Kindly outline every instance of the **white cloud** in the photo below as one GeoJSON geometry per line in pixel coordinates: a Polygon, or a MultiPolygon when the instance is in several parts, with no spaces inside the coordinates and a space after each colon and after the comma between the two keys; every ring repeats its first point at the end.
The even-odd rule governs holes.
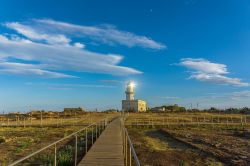
{"type": "Polygon", "coordinates": [[[78,25],[62,22],[57,21],[49,19],[35,19],[30,22],[22,23],[5,23],[6,26],[13,29],[17,31],[21,34],[31,39],[44,40],[50,43],[69,43],[71,40],[64,36],[65,35],[83,38],[86,38],[103,43],[114,45],[112,44],[118,44],[130,47],[134,47],[137,46],[146,48],[157,49],[163,49],[167,47],[164,44],[157,42],[147,37],[143,36],[139,36],[132,33],[131,32],[121,31],[117,29],[113,26],[108,25],[104,26],[90,26],[78,25]]]}
{"type": "Polygon", "coordinates": [[[113,27],[109,26],[102,27],[90,26],[81,26],[47,19],[39,20],[34,19],[30,21],[22,23],[18,22],[10,22],[3,24],[7,27],[16,31],[20,35],[14,34],[10,34],[0,35],[0,73],[14,74],[35,75],[56,78],[72,78],[76,76],[60,73],[63,72],[82,72],[101,73],[114,75],[118,75],[141,74],[142,72],[132,68],[118,65],[124,57],[118,54],[99,53],[87,50],[84,44],[76,41],[72,42],[71,37],[80,38],[88,38],[92,40],[106,43],[119,44],[131,47],[134,46],[139,46],[148,48],[159,49],[163,48],[165,46],[146,37],[135,35],[129,32],[120,31],[113,27]]]}
{"type": "Polygon", "coordinates": [[[183,66],[187,67],[187,68],[195,70],[201,72],[213,74],[226,74],[228,73],[227,68],[227,66],[223,64],[213,63],[207,60],[203,59],[197,59],[187,58],[185,59],[181,59],[180,65],[181,64],[183,66]]]}
{"type": "Polygon", "coordinates": [[[248,86],[249,86],[249,83],[242,82],[241,79],[237,78],[232,78],[217,74],[198,73],[197,73],[190,75],[190,78],[192,78],[202,81],[215,83],[222,84],[232,85],[241,87],[248,86]]]}
{"type": "Polygon", "coordinates": [[[192,70],[191,75],[189,78],[194,79],[201,81],[214,83],[226,85],[231,85],[241,87],[245,87],[250,86],[250,84],[245,82],[242,82],[242,80],[238,78],[232,78],[224,75],[229,74],[229,73],[226,65],[217,63],[213,63],[207,60],[203,59],[197,59],[188,58],[184,59],[181,59],[181,62],[178,64],[192,70]]]}
{"type": "Polygon", "coordinates": [[[250,97],[250,91],[241,91],[239,92],[235,92],[234,91],[233,96],[238,97],[250,97]]]}
{"type": "MultiPolygon", "coordinates": [[[[224,93],[215,94],[211,96],[207,96],[207,99],[210,99],[215,101],[219,103],[218,104],[219,106],[220,102],[224,101],[225,106],[228,107],[244,107],[248,106],[249,108],[250,92],[249,90],[245,90],[245,91],[232,92],[224,93]]],[[[208,101],[208,103],[210,102],[212,101],[208,101]]]]}
{"type": "Polygon", "coordinates": [[[104,54],[88,51],[89,50],[79,48],[79,44],[77,47],[75,45],[71,46],[72,45],[65,46],[50,44],[35,42],[29,40],[23,39],[12,39],[5,37],[7,36],[0,35],[0,60],[6,62],[10,62],[9,59],[14,58],[19,60],[30,61],[35,61],[40,65],[34,64],[31,67],[33,68],[28,69],[25,63],[19,63],[24,65],[18,67],[19,73],[16,69],[16,65],[10,64],[8,67],[2,68],[2,72],[10,73],[15,74],[26,74],[31,73],[39,75],[44,75],[48,74],[49,78],[54,74],[58,75],[54,77],[68,77],[68,75],[56,73],[49,70],[58,71],[63,71],[86,72],[101,73],[108,74],[117,75],[140,74],[141,72],[135,69],[118,65],[123,58],[121,55],[111,54],[104,54]]]}
{"type": "Polygon", "coordinates": [[[77,77],[73,76],[56,72],[49,71],[41,69],[40,69],[38,65],[26,64],[21,63],[5,62],[0,62],[0,73],[8,74],[29,75],[27,76],[33,75],[45,77],[54,78],[75,78],[77,77]]]}
{"type": "Polygon", "coordinates": [[[75,45],[74,46],[78,48],[85,48],[85,45],[81,43],[77,42],[73,44],[75,45]]]}
{"type": "Polygon", "coordinates": [[[250,91],[242,91],[238,92],[234,92],[231,96],[231,99],[234,100],[243,100],[244,99],[249,100],[250,98],[250,91]]]}
{"type": "Polygon", "coordinates": [[[31,86],[36,86],[36,85],[48,87],[53,88],[58,88],[67,89],[82,88],[115,88],[116,86],[105,85],[99,84],[70,84],[54,83],[37,83],[27,82],[26,85],[31,86]]]}
{"type": "Polygon", "coordinates": [[[39,41],[44,41],[50,44],[68,45],[71,41],[70,39],[61,34],[55,34],[43,32],[40,30],[32,27],[32,25],[24,25],[20,23],[16,22],[10,22],[5,24],[7,27],[17,31],[19,33],[32,40],[39,41]]]}

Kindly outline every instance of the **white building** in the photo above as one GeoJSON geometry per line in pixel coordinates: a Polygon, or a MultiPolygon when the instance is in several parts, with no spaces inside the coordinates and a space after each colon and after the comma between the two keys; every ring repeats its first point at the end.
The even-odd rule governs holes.
{"type": "Polygon", "coordinates": [[[125,111],[141,112],[145,112],[147,109],[147,105],[145,101],[141,100],[135,100],[134,97],[134,91],[135,85],[134,83],[129,81],[127,84],[125,93],[126,95],[126,100],[122,100],[122,110],[125,111]]]}

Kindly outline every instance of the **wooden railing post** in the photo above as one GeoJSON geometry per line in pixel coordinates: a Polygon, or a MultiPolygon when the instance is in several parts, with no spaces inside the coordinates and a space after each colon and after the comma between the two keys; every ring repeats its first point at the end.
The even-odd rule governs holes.
{"type": "Polygon", "coordinates": [[[87,129],[85,129],[85,151],[87,154],[88,148],[88,141],[87,138],[88,140],[87,136],[88,137],[87,133],[87,129]]]}
{"type": "Polygon", "coordinates": [[[130,161],[129,162],[129,166],[133,165],[132,164],[132,160],[131,156],[132,158],[131,153],[131,145],[130,147],[129,154],[130,158],[129,156],[130,161]]]}
{"type": "MultiPolygon", "coordinates": [[[[77,162],[78,155],[77,157],[78,149],[78,133],[83,132],[84,132],[85,129],[86,137],[86,153],[88,149],[88,128],[91,127],[92,127],[92,141],[94,137],[94,124],[96,127],[96,139],[97,137],[97,128],[98,123],[95,123],[81,129],[65,137],[50,144],[28,155],[20,159],[13,162],[14,163],[9,164],[9,166],[14,166],[21,163],[22,162],[32,157],[37,154],[39,154],[49,148],[53,148],[51,150],[53,151],[54,149],[54,157],[53,155],[54,161],[51,161],[50,165],[54,165],[54,166],[58,165],[57,158],[57,144],[62,143],[60,142],[64,141],[69,138],[75,137],[75,157],[71,157],[73,158],[71,159],[75,161],[75,164],[73,165],[77,165],[78,160],[77,162]],[[76,159],[73,159],[74,158],[76,159]]],[[[13,125],[15,125],[15,120],[13,120],[13,125]]],[[[39,118],[38,120],[38,126],[39,124],[39,118]]],[[[10,123],[9,125],[11,125],[10,123]]],[[[34,125],[36,125],[35,123],[34,125]]],[[[134,154],[134,151],[133,152],[134,154]]]]}
{"type": "Polygon", "coordinates": [[[227,120],[226,123],[228,129],[228,115],[227,117],[227,120]]]}
{"type": "Polygon", "coordinates": [[[91,126],[92,136],[92,146],[93,144],[93,136],[94,138],[93,133],[93,126],[91,126]]]}
{"type": "Polygon", "coordinates": [[[78,147],[77,146],[78,142],[77,141],[77,133],[75,136],[75,163],[74,161],[75,165],[76,166],[77,166],[77,153],[78,147]]]}
{"type": "Polygon", "coordinates": [[[98,138],[100,135],[100,127],[101,127],[100,123],[98,123],[98,138]]]}
{"type": "Polygon", "coordinates": [[[96,139],[97,141],[97,124],[95,125],[96,127],[95,126],[96,129],[96,133],[95,131],[96,139]]]}
{"type": "Polygon", "coordinates": [[[125,158],[126,162],[125,166],[127,166],[127,157],[128,159],[127,154],[127,135],[125,138],[125,158]]]}
{"type": "MultiPolygon", "coordinates": [[[[127,166],[129,161],[129,166],[132,166],[132,156],[134,160],[133,160],[135,165],[138,166],[140,166],[140,163],[137,156],[135,152],[135,150],[132,143],[127,131],[125,127],[124,120],[125,119],[121,119],[121,132],[123,145],[122,148],[123,146],[124,162],[125,166],[127,166]],[[128,151],[129,149],[129,153],[128,151]]],[[[147,124],[150,125],[150,123],[147,124]]]]}
{"type": "Polygon", "coordinates": [[[40,124],[41,128],[43,124],[42,122],[43,118],[42,117],[42,112],[41,110],[40,119],[40,124]]]}
{"type": "Polygon", "coordinates": [[[58,165],[57,164],[57,147],[55,143],[54,152],[54,166],[58,165]]]}
{"type": "Polygon", "coordinates": [[[123,142],[123,153],[125,156],[125,133],[124,128],[122,132],[123,142]]]}
{"type": "Polygon", "coordinates": [[[25,118],[24,116],[24,125],[23,123],[24,129],[26,127],[25,118]]]}

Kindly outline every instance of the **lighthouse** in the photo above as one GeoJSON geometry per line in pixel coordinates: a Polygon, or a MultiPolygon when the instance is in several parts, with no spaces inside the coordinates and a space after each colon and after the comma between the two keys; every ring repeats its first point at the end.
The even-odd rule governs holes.
{"type": "Polygon", "coordinates": [[[126,100],[134,100],[134,93],[135,83],[134,83],[130,81],[127,83],[125,94],[126,92],[126,100]]]}
{"type": "Polygon", "coordinates": [[[134,98],[135,94],[135,88],[136,84],[134,82],[130,81],[126,84],[125,92],[126,96],[126,100],[122,100],[122,109],[123,111],[138,112],[145,112],[147,109],[147,105],[145,101],[137,99],[134,98]]]}

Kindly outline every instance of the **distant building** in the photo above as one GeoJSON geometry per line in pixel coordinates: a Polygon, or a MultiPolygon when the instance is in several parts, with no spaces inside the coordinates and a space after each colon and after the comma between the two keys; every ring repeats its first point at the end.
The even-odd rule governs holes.
{"type": "Polygon", "coordinates": [[[126,100],[122,100],[122,110],[125,111],[141,112],[145,112],[147,109],[147,105],[145,101],[141,100],[135,100],[134,97],[134,90],[135,84],[131,82],[128,82],[126,88],[125,95],[126,93],[126,100]]]}
{"type": "Polygon", "coordinates": [[[86,112],[80,107],[76,108],[64,108],[64,111],[63,112],[67,114],[77,113],[81,113],[86,112]]]}
{"type": "Polygon", "coordinates": [[[165,112],[166,110],[166,108],[164,107],[153,107],[155,108],[151,108],[150,111],[155,112],[165,112]]]}

